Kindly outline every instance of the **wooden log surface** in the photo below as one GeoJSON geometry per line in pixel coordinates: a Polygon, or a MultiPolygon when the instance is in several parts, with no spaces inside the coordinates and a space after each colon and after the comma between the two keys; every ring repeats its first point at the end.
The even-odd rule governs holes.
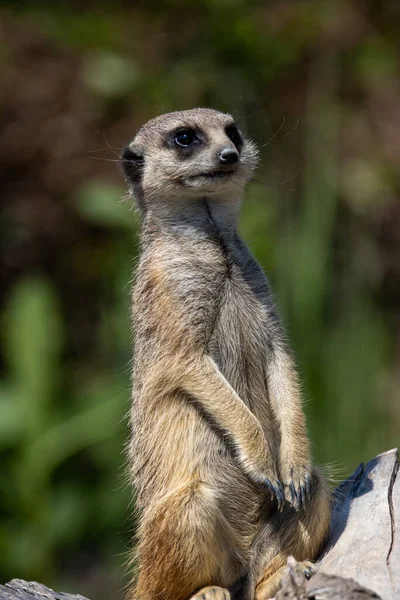
{"type": "MultiPolygon", "coordinates": [[[[335,493],[330,536],[317,564],[317,573],[308,581],[297,562],[290,556],[283,578],[282,589],[277,593],[276,600],[400,600],[400,486],[398,453],[395,449],[379,455],[365,465],[361,464],[352,475],[339,486],[335,493]]],[[[37,583],[15,579],[0,588],[0,600],[88,600],[82,596],[56,592],[37,583]]]]}
{"type": "Polygon", "coordinates": [[[86,600],[88,599],[80,595],[76,595],[59,592],[56,592],[42,585],[35,582],[29,582],[18,579],[13,579],[12,581],[4,585],[5,586],[0,585],[0,599],[3,600],[86,600]]]}
{"type": "Polygon", "coordinates": [[[356,581],[332,575],[328,575],[319,570],[309,581],[305,577],[303,571],[300,566],[293,557],[289,557],[288,564],[283,576],[281,589],[276,596],[275,600],[339,600],[378,600],[381,598],[372,591],[359,585],[356,581]]]}
{"type": "Polygon", "coordinates": [[[330,537],[319,562],[320,570],[324,573],[353,579],[363,586],[370,588],[385,600],[400,600],[400,490],[398,452],[394,449],[379,455],[365,465],[361,464],[351,476],[336,490],[330,537]]]}

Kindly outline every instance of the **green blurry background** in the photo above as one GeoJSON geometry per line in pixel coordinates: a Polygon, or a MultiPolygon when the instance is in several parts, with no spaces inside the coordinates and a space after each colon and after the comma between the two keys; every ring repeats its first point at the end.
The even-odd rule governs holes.
{"type": "Polygon", "coordinates": [[[331,463],[337,480],[349,473],[358,463],[398,444],[400,428],[399,376],[400,348],[400,2],[371,0],[323,1],[170,0],[162,2],[0,2],[0,162],[1,215],[0,494],[0,581],[15,577],[32,578],[100,600],[120,598],[125,583],[127,554],[135,527],[125,472],[124,444],[128,433],[126,417],[129,406],[131,337],[129,303],[132,272],[138,249],[138,222],[129,202],[124,200],[125,186],[118,162],[121,149],[144,121],[162,112],[205,105],[232,112],[262,148],[262,164],[248,192],[241,220],[242,234],[269,274],[302,374],[315,458],[322,464],[331,463]]]}

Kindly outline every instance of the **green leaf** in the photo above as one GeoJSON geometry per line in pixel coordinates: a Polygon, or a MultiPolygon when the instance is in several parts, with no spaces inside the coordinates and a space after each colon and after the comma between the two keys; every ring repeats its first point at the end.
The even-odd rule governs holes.
{"type": "Polygon", "coordinates": [[[12,387],[7,387],[1,383],[0,388],[0,449],[3,447],[9,447],[17,444],[20,438],[22,430],[23,420],[21,412],[21,406],[16,400],[15,396],[16,392],[12,387]]]}
{"type": "Polygon", "coordinates": [[[137,226],[137,222],[133,208],[133,204],[123,198],[125,191],[123,187],[105,182],[100,180],[93,180],[84,184],[77,192],[74,202],[77,211],[86,219],[96,224],[109,227],[120,227],[130,230],[134,230],[137,226]]]}
{"type": "Polygon", "coordinates": [[[24,427],[34,438],[42,430],[49,418],[50,406],[56,387],[58,375],[58,365],[63,336],[57,299],[54,291],[46,280],[38,278],[26,278],[16,285],[10,298],[4,324],[5,338],[5,354],[9,364],[15,389],[15,399],[19,406],[24,427]]]}

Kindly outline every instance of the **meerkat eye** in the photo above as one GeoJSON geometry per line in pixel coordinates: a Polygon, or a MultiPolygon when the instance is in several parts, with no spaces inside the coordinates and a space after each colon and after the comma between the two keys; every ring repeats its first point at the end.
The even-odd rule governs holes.
{"type": "Polygon", "coordinates": [[[230,123],[232,124],[227,125],[225,129],[225,132],[228,137],[233,143],[238,151],[240,152],[241,149],[243,145],[243,140],[241,135],[237,127],[234,123],[230,123]]]}
{"type": "Polygon", "coordinates": [[[175,144],[180,147],[189,147],[198,139],[194,130],[189,128],[184,128],[186,129],[181,129],[175,133],[174,140],[175,144]]]}

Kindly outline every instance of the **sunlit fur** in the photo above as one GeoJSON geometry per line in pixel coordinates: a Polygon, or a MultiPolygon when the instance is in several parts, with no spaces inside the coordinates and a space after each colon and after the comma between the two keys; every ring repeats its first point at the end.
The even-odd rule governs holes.
{"type": "Polygon", "coordinates": [[[258,160],[255,146],[245,139],[234,174],[220,178],[206,178],[202,174],[218,170],[218,150],[235,147],[224,131],[234,118],[207,108],[161,115],[140,129],[123,160],[130,189],[140,208],[142,220],[141,252],[133,297],[133,315],[135,336],[130,464],[140,515],[137,552],[138,578],[130,593],[131,600],[227,600],[233,598],[263,600],[273,595],[280,585],[281,571],[290,553],[299,561],[316,557],[326,536],[330,517],[330,497],[324,477],[312,466],[298,379],[271,297],[268,282],[261,269],[236,232],[237,216],[244,189],[258,160]],[[184,155],[171,142],[175,129],[185,126],[195,128],[204,141],[189,155],[184,155]],[[266,484],[277,485],[283,482],[286,500],[281,511],[266,484]],[[300,493],[305,487],[308,476],[313,485],[311,496],[300,506],[300,493]],[[298,493],[297,503],[290,493],[290,483],[298,493]]]}

